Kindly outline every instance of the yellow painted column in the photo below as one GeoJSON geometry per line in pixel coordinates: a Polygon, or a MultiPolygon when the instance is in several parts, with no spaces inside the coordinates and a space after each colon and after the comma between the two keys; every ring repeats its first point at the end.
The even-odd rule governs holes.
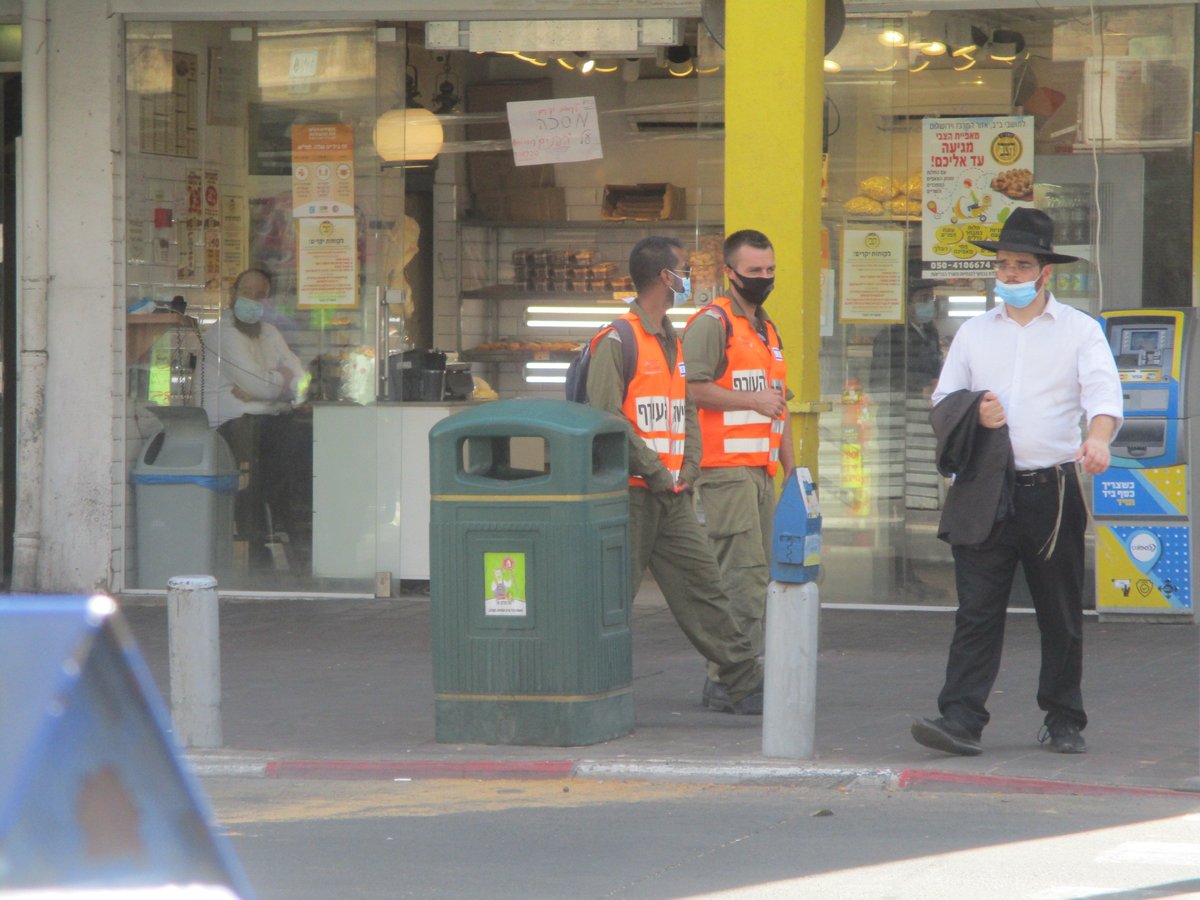
{"type": "Polygon", "coordinates": [[[819,356],[821,168],[823,91],[824,0],[738,0],[726,3],[725,144],[725,221],[727,234],[746,227],[763,231],[775,245],[777,285],[767,302],[767,310],[779,328],[784,344],[789,386],[795,396],[791,409],[797,462],[817,474],[818,406],[820,399],[819,356]]]}

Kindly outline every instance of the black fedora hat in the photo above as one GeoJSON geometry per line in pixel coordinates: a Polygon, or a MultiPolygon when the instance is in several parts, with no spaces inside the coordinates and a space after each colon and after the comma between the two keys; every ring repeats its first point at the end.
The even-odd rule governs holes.
{"type": "Polygon", "coordinates": [[[1068,263],[1078,261],[1078,257],[1054,252],[1053,248],[1054,220],[1046,213],[1033,207],[1019,207],[1014,209],[1005,222],[998,239],[994,241],[970,241],[976,246],[987,250],[1031,253],[1045,258],[1049,263],[1068,263]]]}

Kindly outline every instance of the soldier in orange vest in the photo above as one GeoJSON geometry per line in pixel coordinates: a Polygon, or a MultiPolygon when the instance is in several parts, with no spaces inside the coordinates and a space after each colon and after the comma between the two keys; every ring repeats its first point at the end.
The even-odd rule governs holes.
{"type": "MultiPolygon", "coordinates": [[[[743,230],[730,235],[724,243],[724,267],[730,291],[696,313],[686,327],[683,341],[689,395],[697,406],[703,446],[701,474],[696,483],[708,533],[716,552],[734,618],[761,655],[775,499],[773,478],[780,469],[786,478],[795,464],[788,418],[786,372],[780,335],[762,306],[774,287],[775,257],[771,241],[760,231],[743,230]]],[[[716,671],[710,666],[702,697],[707,706],[724,702],[725,687],[716,671]]]]}
{"type": "Polygon", "coordinates": [[[638,242],[632,250],[628,268],[639,293],[623,318],[630,323],[637,345],[633,373],[625,373],[625,354],[618,329],[610,326],[593,339],[587,381],[588,402],[594,407],[622,416],[629,424],[630,541],[635,595],[645,569],[649,567],[680,627],[728,688],[720,703],[707,703],[710,708],[739,714],[762,715],[762,668],[748,636],[739,628],[722,587],[720,568],[695,514],[691,487],[699,474],[700,448],[695,409],[687,398],[683,353],[677,335],[666,314],[671,307],[689,300],[690,278],[682,245],[677,239],[654,235],[638,242]]]}

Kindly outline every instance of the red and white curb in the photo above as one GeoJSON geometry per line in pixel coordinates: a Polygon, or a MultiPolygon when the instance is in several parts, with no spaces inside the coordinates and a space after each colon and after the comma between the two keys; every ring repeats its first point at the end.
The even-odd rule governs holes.
{"type": "Polygon", "coordinates": [[[720,763],[677,760],[622,761],[557,759],[496,761],[472,759],[374,760],[280,759],[257,754],[217,754],[203,752],[186,754],[190,771],[201,778],[238,777],[306,780],[412,780],[462,778],[469,779],[578,779],[739,784],[800,784],[816,787],[856,787],[894,790],[965,791],[999,793],[1102,796],[1106,795],[1195,797],[1195,786],[1180,788],[1095,784],[1034,778],[914,769],[901,770],[845,767],[821,767],[750,761],[720,763]]]}

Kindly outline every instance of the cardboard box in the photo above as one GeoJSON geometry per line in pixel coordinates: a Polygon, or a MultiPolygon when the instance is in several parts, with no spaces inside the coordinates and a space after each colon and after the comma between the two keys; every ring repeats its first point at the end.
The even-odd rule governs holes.
{"type": "Polygon", "coordinates": [[[566,208],[565,189],[560,187],[539,187],[475,192],[473,208],[475,215],[481,219],[498,222],[540,223],[545,222],[553,223],[566,221],[566,208]]]}
{"type": "MultiPolygon", "coordinates": [[[[476,83],[468,84],[466,92],[466,112],[471,113],[494,113],[496,121],[470,124],[465,127],[467,141],[503,141],[511,138],[506,115],[508,101],[552,99],[553,91],[550,79],[540,78],[476,83]]],[[[477,151],[469,153],[466,160],[470,190],[477,193],[506,190],[516,188],[541,188],[555,185],[554,168],[551,163],[516,167],[511,148],[501,151],[477,151]]]]}
{"type": "Polygon", "coordinates": [[[601,218],[612,220],[636,220],[647,221],[680,220],[685,218],[685,189],[668,183],[645,183],[633,185],[605,185],[601,208],[601,218]]]}

